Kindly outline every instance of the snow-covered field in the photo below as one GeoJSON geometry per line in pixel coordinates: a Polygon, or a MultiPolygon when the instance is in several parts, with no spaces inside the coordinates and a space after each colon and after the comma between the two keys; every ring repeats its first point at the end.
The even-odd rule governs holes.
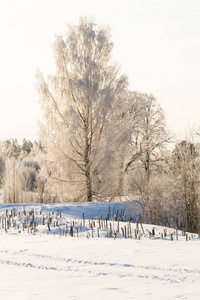
{"type": "MultiPolygon", "coordinates": [[[[161,235],[165,228],[158,226],[154,226],[155,236],[150,239],[148,233],[152,231],[153,225],[144,225],[144,234],[140,226],[140,240],[135,238],[134,231],[136,227],[136,223],[131,223],[131,238],[124,238],[122,232],[125,222],[108,222],[108,228],[112,227],[112,237],[118,225],[120,229],[115,238],[106,238],[109,233],[102,221],[98,236],[98,222],[95,217],[100,217],[104,219],[108,211],[108,203],[79,203],[69,204],[34,205],[6,205],[0,204],[0,214],[5,220],[1,221],[0,238],[0,299],[88,299],[192,299],[200,299],[200,241],[197,235],[188,234],[188,240],[178,231],[178,241],[174,229],[167,229],[167,235],[162,240],[161,235]],[[34,207],[34,221],[38,223],[36,231],[28,228],[28,224],[33,218],[30,212],[34,207]],[[92,218],[96,221],[93,230],[89,227],[92,218]],[[74,237],[71,237],[70,230],[74,220],[74,237]],[[49,232],[47,222],[49,217],[52,218],[49,232]],[[11,210],[10,226],[3,224],[8,221],[11,210]],[[82,215],[83,211],[85,215],[85,224],[83,224],[82,215]],[[27,225],[22,230],[25,221],[27,225]],[[54,221],[58,221],[54,228],[54,221]],[[174,238],[171,242],[171,233],[174,238]]],[[[117,210],[123,209],[123,203],[115,203],[111,205],[111,211],[114,205],[117,210]]]]}

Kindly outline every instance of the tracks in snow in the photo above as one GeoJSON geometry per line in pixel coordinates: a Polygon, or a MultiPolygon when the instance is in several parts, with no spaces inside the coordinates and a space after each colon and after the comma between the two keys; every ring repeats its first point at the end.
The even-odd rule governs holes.
{"type": "Polygon", "coordinates": [[[20,251],[0,251],[0,264],[37,269],[49,271],[66,272],[70,272],[70,276],[78,276],[84,273],[85,275],[92,276],[103,276],[128,277],[135,277],[145,279],[157,280],[164,283],[191,283],[200,282],[200,270],[196,269],[167,268],[162,268],[158,266],[152,265],[142,265],[128,264],[114,263],[102,261],[81,260],[70,258],[67,259],[63,257],[57,256],[52,256],[33,253],[25,249],[20,251]]]}

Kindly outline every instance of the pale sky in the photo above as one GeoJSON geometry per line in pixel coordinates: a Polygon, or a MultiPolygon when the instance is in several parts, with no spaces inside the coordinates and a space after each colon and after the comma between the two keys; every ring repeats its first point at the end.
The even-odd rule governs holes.
{"type": "Polygon", "coordinates": [[[189,128],[200,128],[200,0],[194,0],[0,0],[0,132],[0,139],[13,138],[17,137],[19,141],[24,137],[32,140],[37,139],[37,119],[42,119],[37,94],[35,90],[35,71],[37,67],[45,74],[54,73],[54,63],[51,45],[56,35],[65,31],[67,22],[77,24],[80,15],[94,16],[98,24],[105,24],[111,28],[112,40],[114,44],[113,59],[121,66],[122,70],[128,76],[131,89],[154,94],[165,112],[168,127],[182,139],[189,128]]]}

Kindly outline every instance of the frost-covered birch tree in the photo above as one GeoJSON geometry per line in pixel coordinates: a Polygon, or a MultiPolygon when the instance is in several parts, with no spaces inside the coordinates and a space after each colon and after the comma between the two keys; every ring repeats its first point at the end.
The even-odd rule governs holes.
{"type": "Polygon", "coordinates": [[[18,161],[13,158],[6,160],[5,169],[5,171],[3,183],[4,197],[4,203],[17,203],[21,202],[22,187],[22,183],[20,174],[21,166],[20,161],[18,161]]]}
{"type": "MultiPolygon", "coordinates": [[[[127,174],[126,169],[127,171],[127,165],[133,157],[133,139],[137,139],[138,134],[141,129],[140,127],[144,112],[144,104],[141,100],[140,93],[133,91],[128,91],[126,99],[123,104],[122,110],[121,110],[119,115],[115,119],[116,121],[114,122],[116,135],[114,146],[116,155],[116,163],[115,167],[118,171],[117,173],[118,181],[117,194],[120,196],[127,192],[127,183],[125,179],[127,174]]],[[[140,156],[138,151],[138,155],[135,155],[135,160],[137,160],[140,156]]]]}
{"type": "Polygon", "coordinates": [[[105,161],[108,160],[109,151],[107,151],[110,138],[112,136],[111,125],[115,112],[120,106],[123,101],[127,84],[127,77],[119,75],[119,68],[115,65],[111,63],[111,53],[113,46],[108,28],[98,26],[92,19],[80,18],[79,25],[69,25],[67,34],[64,36],[57,36],[54,45],[54,52],[56,68],[56,73],[45,80],[44,76],[38,71],[37,77],[39,93],[43,112],[44,112],[45,124],[42,128],[43,136],[43,141],[46,141],[47,157],[47,168],[48,180],[52,187],[55,182],[60,183],[59,190],[63,192],[73,199],[91,201],[96,188],[103,165],[106,169],[105,161]]]}
{"type": "Polygon", "coordinates": [[[134,164],[139,161],[143,170],[145,171],[146,176],[146,181],[149,182],[151,175],[154,170],[158,170],[160,166],[163,159],[162,153],[167,145],[167,144],[171,142],[172,138],[169,133],[166,126],[165,116],[163,111],[161,107],[158,103],[156,99],[151,95],[140,93],[135,93],[135,96],[140,104],[140,113],[138,117],[137,127],[135,129],[131,137],[130,144],[130,148],[132,152],[126,165],[125,171],[127,171],[134,167],[134,164]]]}
{"type": "Polygon", "coordinates": [[[185,140],[176,145],[174,151],[173,149],[172,158],[171,176],[173,179],[173,190],[175,195],[174,197],[176,202],[179,207],[176,211],[176,215],[178,216],[177,211],[181,214],[182,226],[185,230],[198,233],[200,229],[200,219],[199,214],[200,210],[199,189],[199,173],[200,169],[199,158],[199,154],[195,144],[189,141],[185,140]]]}

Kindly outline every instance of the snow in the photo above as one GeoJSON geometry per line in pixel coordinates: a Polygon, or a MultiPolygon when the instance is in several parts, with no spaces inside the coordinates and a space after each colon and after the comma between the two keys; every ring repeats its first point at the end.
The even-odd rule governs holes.
{"type": "MultiPolygon", "coordinates": [[[[12,209],[16,209],[16,228],[10,227],[6,233],[5,228],[0,228],[0,299],[90,299],[195,299],[200,299],[200,241],[197,235],[188,234],[188,242],[179,230],[177,241],[175,229],[167,228],[167,236],[162,239],[161,235],[165,228],[160,226],[143,224],[145,234],[143,235],[140,227],[140,240],[135,238],[134,233],[132,238],[124,238],[121,230],[116,238],[105,238],[108,232],[105,228],[100,230],[100,238],[97,237],[97,221],[95,217],[100,217],[101,213],[105,219],[108,211],[108,203],[68,203],[64,204],[30,204],[26,205],[18,204],[0,204],[0,217],[6,212],[10,213],[12,209]],[[35,213],[34,219],[38,222],[37,232],[28,233],[28,228],[22,230],[22,224],[27,217],[22,214],[24,208],[27,215],[33,208],[35,213]],[[70,236],[69,229],[73,219],[75,228],[79,226],[84,212],[87,229],[82,226],[82,230],[77,233],[74,228],[74,237],[70,236]],[[58,227],[52,225],[54,220],[58,221],[60,228],[65,228],[67,222],[68,229],[67,236],[60,234],[58,227]],[[43,226],[43,216],[49,217],[49,210],[52,217],[51,231],[49,233],[46,218],[43,226]],[[89,218],[96,221],[92,238],[92,230],[89,226],[89,218]],[[150,239],[148,231],[151,232],[154,226],[155,236],[150,239]],[[170,240],[173,233],[173,241],[170,240]]],[[[111,203],[111,208],[123,209],[124,203],[111,203]]],[[[117,228],[117,222],[111,221],[112,229],[117,228]]],[[[131,223],[132,233],[136,227],[136,223],[131,223]]],[[[120,228],[127,224],[126,222],[119,222],[120,228]]]]}

